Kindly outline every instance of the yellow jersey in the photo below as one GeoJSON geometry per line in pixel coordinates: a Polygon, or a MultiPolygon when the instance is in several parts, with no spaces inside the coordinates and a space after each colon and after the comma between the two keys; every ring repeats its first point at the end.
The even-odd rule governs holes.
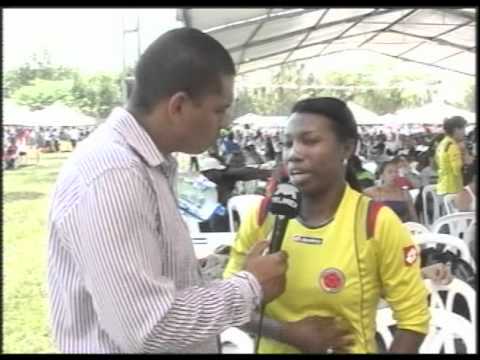
{"type": "Polygon", "coordinates": [[[463,176],[462,172],[463,164],[462,156],[460,148],[455,140],[447,134],[438,145],[435,156],[438,168],[438,181],[436,190],[439,195],[450,193],[457,193],[463,190],[463,176]]]}
{"type": "MultiPolygon", "coordinates": [[[[266,306],[266,315],[279,321],[296,321],[311,315],[342,318],[348,322],[353,330],[355,338],[350,353],[373,353],[377,351],[375,336],[376,329],[375,318],[379,300],[382,296],[390,305],[399,328],[427,334],[430,317],[427,300],[427,292],[420,271],[420,257],[409,232],[390,208],[383,206],[378,212],[372,239],[358,235],[359,218],[357,208],[361,195],[347,185],[342,199],[333,220],[322,227],[310,228],[304,225],[296,218],[289,221],[281,248],[288,253],[288,264],[286,288],[284,293],[266,306]]],[[[257,219],[259,208],[253,208],[242,222],[232,249],[224,274],[224,278],[242,269],[245,256],[254,242],[267,238],[273,222],[272,217],[268,217],[266,222],[259,227],[257,219]]],[[[299,351],[294,347],[263,337],[260,343],[259,353],[294,353],[299,351]]]]}

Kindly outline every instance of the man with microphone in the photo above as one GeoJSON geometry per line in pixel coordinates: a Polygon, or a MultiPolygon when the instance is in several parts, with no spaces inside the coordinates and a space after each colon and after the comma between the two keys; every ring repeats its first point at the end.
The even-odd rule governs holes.
{"type": "Polygon", "coordinates": [[[285,289],[286,254],[280,251],[262,256],[269,243],[263,241],[252,248],[242,269],[229,279],[206,283],[202,278],[187,227],[178,211],[175,190],[176,163],[171,154],[175,152],[198,154],[204,151],[213,143],[221,128],[227,125],[227,111],[233,100],[234,64],[228,52],[213,38],[195,29],[184,28],[170,31],[162,35],[149,46],[140,58],[135,71],[136,84],[126,109],[116,107],[105,122],[85,140],[84,146],[76,148],[60,172],[52,197],[49,215],[48,278],[50,320],[54,339],[59,350],[66,353],[153,353],[176,352],[214,353],[219,351],[218,335],[227,328],[247,323],[255,309],[279,296],[285,289]]]}

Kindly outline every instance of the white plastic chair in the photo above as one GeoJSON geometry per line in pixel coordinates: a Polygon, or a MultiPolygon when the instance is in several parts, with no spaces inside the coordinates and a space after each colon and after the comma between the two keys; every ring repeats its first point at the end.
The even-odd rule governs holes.
{"type": "MultiPolygon", "coordinates": [[[[426,354],[440,354],[443,347],[444,353],[451,354],[457,353],[455,339],[461,339],[466,347],[466,353],[476,353],[476,346],[475,335],[476,329],[472,323],[466,319],[458,315],[443,309],[430,308],[431,315],[430,328],[428,333],[424,341],[420,347],[419,353],[426,354]]],[[[389,348],[393,340],[393,334],[390,329],[397,324],[393,317],[393,311],[389,308],[382,308],[377,311],[376,321],[377,331],[380,335],[387,349],[389,348]]]]}
{"type": "Polygon", "coordinates": [[[455,206],[454,201],[456,194],[446,194],[443,199],[444,204],[444,208],[446,212],[447,216],[449,214],[453,214],[459,212],[459,211],[455,206]]]}
{"type": "Polygon", "coordinates": [[[459,212],[452,214],[446,215],[436,220],[432,226],[432,232],[437,233],[444,233],[445,230],[449,234],[457,237],[463,239],[465,233],[469,226],[476,218],[474,212],[459,212]]]}
{"type": "Polygon", "coordinates": [[[423,233],[421,234],[414,235],[414,239],[419,246],[424,247],[429,244],[444,244],[449,249],[458,250],[460,257],[465,261],[471,265],[476,271],[474,260],[471,255],[470,251],[466,243],[461,239],[451,235],[446,234],[430,233],[423,233]]]}
{"type": "Polygon", "coordinates": [[[445,310],[450,312],[455,313],[455,306],[454,308],[455,301],[458,297],[462,297],[467,305],[468,311],[470,316],[469,321],[476,327],[477,320],[476,315],[476,291],[467,283],[457,278],[455,278],[447,285],[440,285],[434,284],[431,280],[427,279],[425,280],[425,284],[430,293],[430,308],[445,310]],[[444,301],[440,295],[440,292],[447,293],[444,301]]]}
{"type": "Polygon", "coordinates": [[[414,235],[426,233],[431,233],[431,232],[428,228],[421,224],[416,222],[407,222],[403,223],[405,225],[412,235],[414,235]]]}
{"type": "Polygon", "coordinates": [[[420,189],[416,188],[414,188],[409,190],[409,193],[412,199],[413,203],[415,203],[415,201],[420,191],[420,189]]]}
{"type": "Polygon", "coordinates": [[[240,218],[240,223],[246,214],[252,207],[259,206],[260,201],[265,197],[261,196],[263,195],[247,194],[245,195],[239,195],[231,197],[228,201],[227,206],[229,218],[229,225],[231,233],[236,231],[235,227],[234,218],[234,211],[236,211],[240,218]]]}
{"type": "Polygon", "coordinates": [[[423,188],[422,194],[423,214],[423,221],[426,226],[430,228],[437,219],[441,216],[440,209],[440,202],[439,197],[436,192],[436,185],[428,185],[423,188]],[[431,198],[433,202],[433,217],[430,217],[428,213],[429,208],[427,199],[431,198]]]}
{"type": "Polygon", "coordinates": [[[254,354],[254,341],[248,334],[241,330],[235,327],[231,327],[223,331],[220,335],[221,349],[221,353],[226,354],[243,353],[247,353],[254,354]]]}

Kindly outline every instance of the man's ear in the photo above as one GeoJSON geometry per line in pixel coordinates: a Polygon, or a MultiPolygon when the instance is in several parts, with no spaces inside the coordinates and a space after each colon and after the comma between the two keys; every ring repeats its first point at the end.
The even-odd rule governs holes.
{"type": "Polygon", "coordinates": [[[185,106],[186,104],[189,100],[189,95],[184,92],[177,92],[169,98],[168,103],[168,108],[167,106],[168,114],[170,119],[175,120],[182,119],[185,111],[185,106]]]}

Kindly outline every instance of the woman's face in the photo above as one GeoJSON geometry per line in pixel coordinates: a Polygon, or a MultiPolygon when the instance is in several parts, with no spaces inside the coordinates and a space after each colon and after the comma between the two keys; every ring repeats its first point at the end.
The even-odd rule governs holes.
{"type": "Polygon", "coordinates": [[[354,147],[354,141],[347,144],[339,142],[335,133],[332,128],[330,119],[322,115],[307,113],[295,113],[290,117],[285,134],[285,155],[290,181],[300,189],[304,194],[315,194],[327,190],[345,179],[345,167],[342,162],[352,154],[354,147]]]}
{"type": "Polygon", "coordinates": [[[395,164],[390,164],[386,165],[382,173],[382,180],[384,184],[389,185],[393,184],[394,183],[394,179],[398,176],[398,166],[395,164]]]}

